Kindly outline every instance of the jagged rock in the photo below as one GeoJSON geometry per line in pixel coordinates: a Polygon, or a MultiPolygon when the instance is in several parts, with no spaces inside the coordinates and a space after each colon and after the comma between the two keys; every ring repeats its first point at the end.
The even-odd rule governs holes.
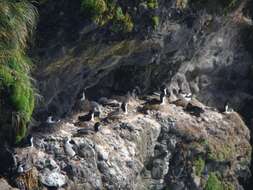
{"type": "Polygon", "coordinates": [[[58,172],[52,171],[54,172],[50,171],[47,171],[49,170],[45,171],[40,175],[40,179],[41,183],[48,187],[54,187],[58,188],[64,186],[67,182],[66,176],[65,176],[62,174],[58,172]]]}

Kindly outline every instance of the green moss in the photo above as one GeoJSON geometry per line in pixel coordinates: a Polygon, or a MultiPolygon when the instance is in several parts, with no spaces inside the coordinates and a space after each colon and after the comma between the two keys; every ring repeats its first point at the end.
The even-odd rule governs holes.
{"type": "Polygon", "coordinates": [[[200,157],[194,161],[193,165],[195,169],[195,175],[200,176],[201,176],[202,173],[204,169],[205,165],[205,161],[200,157]]]}
{"type": "Polygon", "coordinates": [[[235,186],[231,183],[229,182],[223,182],[222,186],[223,184],[223,190],[235,190],[235,186]]]}
{"type": "Polygon", "coordinates": [[[107,5],[105,1],[103,0],[81,0],[81,6],[82,10],[91,16],[91,17],[96,18],[98,16],[99,16],[104,13],[107,9],[107,5]]]}
{"type": "Polygon", "coordinates": [[[157,27],[158,27],[160,19],[159,16],[153,16],[152,19],[152,25],[155,30],[157,27]]]}
{"type": "Polygon", "coordinates": [[[208,179],[204,188],[204,190],[223,190],[223,186],[221,182],[218,178],[216,174],[212,172],[211,174],[210,172],[208,179]]]}
{"type": "Polygon", "coordinates": [[[213,160],[219,161],[230,160],[230,159],[233,155],[235,151],[233,146],[229,144],[218,144],[218,145],[211,147],[209,147],[208,159],[213,160]]]}
{"type": "Polygon", "coordinates": [[[6,136],[14,137],[14,139],[7,139],[18,143],[26,134],[26,127],[31,119],[34,107],[35,97],[34,99],[35,93],[30,76],[31,61],[25,55],[25,51],[28,39],[35,27],[37,18],[37,12],[33,5],[27,1],[12,1],[2,0],[0,3],[0,65],[0,94],[5,97],[0,97],[4,101],[0,102],[0,108],[1,116],[6,118],[0,120],[0,121],[4,121],[1,125],[11,127],[9,130],[3,129],[3,130],[13,134],[6,134],[6,136]]]}
{"type": "Polygon", "coordinates": [[[117,5],[115,2],[108,0],[81,0],[81,9],[96,23],[101,26],[107,25],[107,24],[111,25],[110,29],[114,32],[121,32],[125,33],[132,32],[134,25],[134,24],[130,15],[126,12],[124,13],[121,6],[117,5]]]}
{"type": "Polygon", "coordinates": [[[159,5],[157,0],[147,0],[147,6],[149,9],[153,9],[158,8],[159,5]]]}

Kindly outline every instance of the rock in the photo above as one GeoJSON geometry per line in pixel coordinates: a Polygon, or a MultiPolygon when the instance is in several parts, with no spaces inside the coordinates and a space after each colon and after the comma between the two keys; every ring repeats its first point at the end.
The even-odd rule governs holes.
{"type": "Polygon", "coordinates": [[[107,153],[106,150],[104,150],[102,146],[95,146],[95,148],[97,152],[98,156],[98,160],[102,160],[107,161],[109,157],[108,151],[107,153]]]}
{"type": "Polygon", "coordinates": [[[48,187],[54,187],[58,188],[64,186],[67,182],[67,177],[62,174],[58,172],[44,171],[46,172],[44,172],[40,175],[40,179],[41,183],[48,187]]]}
{"type": "Polygon", "coordinates": [[[17,188],[11,187],[5,179],[1,178],[0,180],[0,184],[1,190],[19,190],[17,188]]]}

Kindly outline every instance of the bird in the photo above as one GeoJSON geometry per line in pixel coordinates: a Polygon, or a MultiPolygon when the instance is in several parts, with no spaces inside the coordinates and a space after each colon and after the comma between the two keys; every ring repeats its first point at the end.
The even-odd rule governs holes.
{"type": "Polygon", "coordinates": [[[34,146],[33,141],[34,139],[32,135],[30,133],[27,137],[28,145],[29,147],[33,147],[34,146]]]}
{"type": "Polygon", "coordinates": [[[101,107],[97,102],[93,101],[91,101],[90,104],[90,109],[94,112],[94,116],[98,117],[99,118],[102,112],[101,107]]]}
{"type": "Polygon", "coordinates": [[[98,101],[101,105],[105,107],[105,106],[114,107],[120,107],[120,102],[114,99],[110,99],[105,97],[101,97],[98,101]]]}
{"type": "Polygon", "coordinates": [[[81,102],[84,102],[86,98],[85,93],[83,90],[82,95],[80,99],[81,102]]]}
{"type": "Polygon", "coordinates": [[[46,121],[47,124],[53,124],[58,123],[61,121],[59,120],[55,121],[57,120],[53,120],[53,116],[50,115],[50,117],[49,115],[46,121]]]}
{"type": "Polygon", "coordinates": [[[200,117],[201,114],[204,113],[204,109],[196,105],[191,104],[193,103],[188,103],[185,109],[185,111],[186,111],[193,115],[197,117],[200,117]]]}
{"type": "Polygon", "coordinates": [[[167,89],[166,85],[162,84],[164,85],[161,85],[160,90],[160,92],[165,94],[166,97],[167,93],[167,89]]]}
{"type": "Polygon", "coordinates": [[[92,111],[89,111],[89,113],[78,117],[78,121],[82,122],[89,121],[94,121],[94,110],[90,110],[92,111]]]}
{"type": "Polygon", "coordinates": [[[104,121],[115,120],[121,119],[126,115],[128,114],[128,102],[122,102],[120,108],[117,109],[117,110],[110,112],[104,120],[104,121]]]}
{"type": "Polygon", "coordinates": [[[137,98],[141,93],[140,87],[138,86],[136,86],[132,91],[132,92],[131,94],[133,98],[137,98]]]}
{"type": "Polygon", "coordinates": [[[24,172],[24,166],[20,161],[18,164],[17,172],[21,174],[22,173],[24,172]]]}
{"type": "Polygon", "coordinates": [[[145,102],[143,107],[139,110],[142,111],[140,112],[147,113],[148,110],[159,110],[161,105],[165,105],[166,95],[166,93],[164,89],[161,89],[160,96],[159,94],[159,99],[155,98],[152,99],[147,101],[148,102],[145,102]]]}
{"type": "Polygon", "coordinates": [[[77,132],[76,136],[83,135],[87,135],[91,133],[93,133],[93,131],[89,128],[80,128],[76,130],[78,131],[77,132]]]}
{"type": "Polygon", "coordinates": [[[229,101],[226,101],[224,107],[224,113],[230,113],[234,111],[233,109],[229,107],[229,101]]]}
{"type": "Polygon", "coordinates": [[[178,93],[178,97],[179,99],[183,99],[187,101],[191,101],[192,99],[192,93],[186,93],[181,90],[183,89],[180,89],[178,93]]]}
{"type": "Polygon", "coordinates": [[[76,153],[73,148],[73,145],[70,143],[71,139],[70,137],[67,137],[66,141],[65,139],[64,148],[65,152],[70,158],[74,158],[72,157],[76,156],[76,153]]]}
{"type": "Polygon", "coordinates": [[[102,123],[99,122],[95,123],[94,127],[94,131],[97,132],[100,130],[101,124],[102,123]]]}

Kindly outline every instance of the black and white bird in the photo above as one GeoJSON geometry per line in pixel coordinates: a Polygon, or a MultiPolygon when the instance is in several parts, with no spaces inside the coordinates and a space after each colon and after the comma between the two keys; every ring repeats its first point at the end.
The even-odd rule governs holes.
{"type": "Polygon", "coordinates": [[[70,158],[74,158],[72,157],[76,156],[76,153],[73,148],[73,145],[70,143],[71,139],[70,137],[67,137],[66,141],[65,139],[64,148],[65,152],[70,158]]]}
{"type": "Polygon", "coordinates": [[[90,111],[89,112],[89,113],[82,116],[80,116],[78,117],[78,121],[83,122],[90,121],[94,121],[94,111],[92,110],[90,111]]]}
{"type": "Polygon", "coordinates": [[[128,114],[128,102],[122,102],[121,107],[122,110],[124,114],[128,114]]]}
{"type": "Polygon", "coordinates": [[[160,97],[160,104],[163,105],[165,104],[166,96],[167,92],[166,94],[166,88],[165,90],[161,92],[160,97]]]}
{"type": "Polygon", "coordinates": [[[21,162],[18,163],[17,171],[19,174],[24,173],[24,164],[21,162]]]}
{"type": "Polygon", "coordinates": [[[224,106],[224,112],[226,113],[230,113],[235,111],[229,106],[229,102],[227,100],[224,106]]]}
{"type": "Polygon", "coordinates": [[[131,96],[134,98],[136,98],[141,95],[141,91],[139,86],[136,86],[132,91],[131,96]]]}
{"type": "Polygon", "coordinates": [[[61,121],[59,120],[53,120],[53,116],[50,115],[50,117],[49,115],[46,121],[47,124],[53,124],[58,123],[61,121]]]}
{"type": "Polygon", "coordinates": [[[102,123],[99,122],[95,123],[94,127],[94,131],[97,132],[100,130],[101,124],[102,123]]]}
{"type": "Polygon", "coordinates": [[[95,101],[91,101],[90,104],[90,111],[91,109],[94,113],[94,117],[95,116],[99,118],[102,112],[101,106],[96,102],[95,101]]]}
{"type": "Polygon", "coordinates": [[[116,120],[121,119],[126,115],[128,114],[128,103],[126,102],[122,102],[121,105],[121,107],[116,110],[109,113],[105,119],[105,121],[116,120]]]}
{"type": "Polygon", "coordinates": [[[32,135],[30,133],[27,137],[27,142],[29,147],[34,147],[33,141],[34,139],[32,135]]]}
{"type": "Polygon", "coordinates": [[[85,91],[83,91],[81,96],[80,101],[83,102],[86,100],[85,91]]]}
{"type": "Polygon", "coordinates": [[[188,103],[185,109],[185,111],[189,112],[190,114],[196,116],[196,117],[200,117],[203,112],[204,114],[204,109],[196,105],[191,104],[193,103],[188,103]]]}
{"type": "Polygon", "coordinates": [[[178,93],[178,98],[183,99],[187,101],[191,101],[192,99],[192,93],[186,93],[181,90],[183,89],[180,89],[178,93]]]}

